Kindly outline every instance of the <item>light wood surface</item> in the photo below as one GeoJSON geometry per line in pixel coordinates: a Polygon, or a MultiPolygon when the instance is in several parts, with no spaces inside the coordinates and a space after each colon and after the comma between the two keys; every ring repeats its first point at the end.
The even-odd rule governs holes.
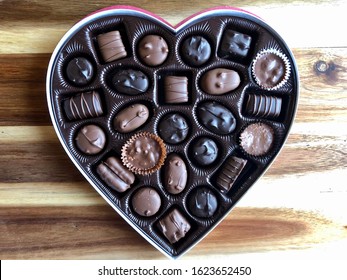
{"type": "MultiPolygon", "coordinates": [[[[269,255],[293,252],[298,256],[312,251],[323,257],[330,253],[346,257],[347,235],[347,41],[345,34],[347,1],[332,0],[288,1],[194,1],[153,1],[128,1],[118,1],[117,4],[134,5],[155,13],[174,24],[203,9],[219,5],[233,5],[256,13],[274,27],[289,44],[297,60],[300,77],[300,98],[297,116],[289,137],[281,153],[268,171],[251,189],[226,219],[195,247],[181,259],[228,257],[235,255],[244,256],[255,254],[269,255]],[[328,68],[325,73],[317,72],[317,66],[328,68]]],[[[77,21],[93,11],[116,3],[111,1],[39,1],[6,1],[0,1],[0,259],[165,259],[165,257],[138,234],[103,200],[77,171],[63,150],[52,127],[47,110],[45,91],[45,76],[50,55],[62,35],[77,21]]]]}

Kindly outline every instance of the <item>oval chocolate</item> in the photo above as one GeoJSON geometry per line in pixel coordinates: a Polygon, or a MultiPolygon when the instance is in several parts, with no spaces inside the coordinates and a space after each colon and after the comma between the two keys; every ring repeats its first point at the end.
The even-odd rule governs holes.
{"type": "Polygon", "coordinates": [[[112,80],[112,84],[113,86],[118,92],[131,95],[135,95],[146,92],[149,86],[149,82],[148,78],[143,72],[130,69],[126,69],[128,70],[122,70],[116,73],[113,78],[112,80]]]}
{"type": "Polygon", "coordinates": [[[167,159],[166,161],[164,173],[164,183],[163,181],[164,186],[169,193],[173,194],[177,194],[183,191],[186,185],[188,176],[187,174],[187,170],[185,162],[182,159],[179,155],[175,154],[170,154],[167,159]]]}
{"type": "Polygon", "coordinates": [[[221,68],[217,68],[208,71],[202,76],[200,85],[203,90],[207,93],[213,95],[219,95],[224,94],[233,90],[237,88],[241,82],[239,74],[235,71],[230,69],[221,68]]]}
{"type": "Polygon", "coordinates": [[[199,121],[209,130],[215,133],[220,134],[228,134],[232,132],[236,127],[236,120],[234,116],[230,110],[224,106],[216,102],[212,101],[203,103],[197,107],[197,113],[199,121]]]}
{"type": "Polygon", "coordinates": [[[149,116],[149,111],[147,107],[145,105],[141,104],[133,104],[120,111],[115,117],[113,122],[114,126],[115,129],[120,132],[125,133],[131,132],[138,128],[146,122],[149,116]]]}

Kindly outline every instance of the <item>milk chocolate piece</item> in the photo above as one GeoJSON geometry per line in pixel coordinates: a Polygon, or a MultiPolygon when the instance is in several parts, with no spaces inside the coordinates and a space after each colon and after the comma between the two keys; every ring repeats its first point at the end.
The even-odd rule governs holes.
{"type": "Polygon", "coordinates": [[[183,58],[186,63],[191,66],[200,66],[206,62],[209,58],[211,54],[211,47],[209,43],[204,37],[200,36],[192,36],[186,39],[185,39],[182,45],[181,52],[183,58]]]}
{"type": "Polygon", "coordinates": [[[166,77],[165,78],[164,84],[165,90],[164,88],[165,94],[165,102],[168,103],[184,103],[188,102],[188,79],[187,77],[179,76],[168,76],[166,77]]]}
{"type": "Polygon", "coordinates": [[[182,115],[176,113],[172,113],[165,116],[160,120],[158,127],[159,134],[164,141],[171,144],[175,144],[180,143],[185,140],[187,136],[189,131],[189,127],[185,119],[182,115]]]}
{"type": "Polygon", "coordinates": [[[98,35],[97,38],[98,45],[104,62],[108,63],[119,59],[127,56],[127,53],[125,48],[119,31],[112,31],[110,32],[98,35]]]}
{"type": "Polygon", "coordinates": [[[191,147],[191,153],[194,160],[199,164],[203,166],[206,166],[211,164],[216,161],[216,160],[218,156],[218,149],[217,145],[215,141],[207,137],[201,137],[201,138],[194,142],[193,143],[191,147]]]}
{"type": "Polygon", "coordinates": [[[209,101],[211,102],[206,102],[201,104],[197,106],[197,115],[202,124],[209,130],[215,133],[220,134],[228,134],[234,131],[236,127],[236,120],[234,116],[229,109],[218,103],[213,101],[209,101]]]}
{"type": "Polygon", "coordinates": [[[220,52],[221,50],[222,57],[226,57],[233,58],[233,56],[246,57],[250,48],[252,38],[248,35],[229,29],[224,32],[220,47],[220,52]]]}
{"type": "Polygon", "coordinates": [[[92,125],[87,125],[83,127],[79,130],[75,139],[76,146],[77,146],[80,151],[84,153],[89,155],[93,155],[98,153],[102,151],[106,143],[106,137],[104,132],[99,126],[90,124],[92,125]]]}
{"type": "Polygon", "coordinates": [[[216,182],[217,186],[221,188],[221,190],[226,192],[230,190],[241,173],[245,166],[247,162],[247,160],[235,156],[231,156],[226,160],[218,174],[216,182]]]}
{"type": "Polygon", "coordinates": [[[122,163],[121,160],[115,157],[110,157],[98,165],[96,170],[101,179],[110,187],[115,190],[119,192],[124,192],[131,187],[135,180],[134,174],[127,169],[122,163]]]}
{"type": "Polygon", "coordinates": [[[232,91],[236,89],[239,85],[241,81],[239,75],[236,71],[229,69],[221,68],[217,68],[212,70],[207,71],[201,78],[200,85],[203,91],[209,94],[214,95],[221,95],[232,91]]]}
{"type": "Polygon", "coordinates": [[[275,50],[264,50],[257,55],[253,62],[252,69],[252,73],[254,77],[256,82],[260,87],[270,90],[275,89],[281,86],[287,80],[289,73],[289,66],[287,58],[281,53],[275,50]]]}
{"type": "Polygon", "coordinates": [[[132,206],[134,211],[141,216],[149,217],[154,215],[159,211],[161,204],[161,199],[158,193],[154,188],[148,187],[143,187],[136,191],[136,192],[132,198],[132,206]]]}
{"type": "Polygon", "coordinates": [[[266,154],[271,148],[273,144],[274,138],[274,132],[272,128],[268,125],[264,123],[255,123],[247,126],[243,131],[240,136],[240,144],[244,150],[246,152],[251,155],[256,156],[261,156],[266,154]]]}
{"type": "Polygon", "coordinates": [[[165,165],[164,176],[164,180],[163,184],[165,188],[169,193],[173,194],[177,194],[183,191],[186,185],[188,176],[187,171],[186,165],[182,158],[179,155],[175,154],[170,154],[167,159],[165,165]]]}
{"type": "Polygon", "coordinates": [[[63,103],[64,111],[66,115],[69,120],[78,120],[97,117],[103,115],[103,110],[101,100],[98,92],[94,91],[86,92],[74,96],[67,99],[63,103]]]}
{"type": "Polygon", "coordinates": [[[162,139],[156,135],[152,134],[148,132],[143,132],[137,134],[133,136],[123,145],[122,150],[122,159],[123,163],[127,168],[136,174],[145,175],[150,174],[158,170],[164,163],[166,156],[166,149],[164,143],[162,139]]]}
{"type": "Polygon", "coordinates": [[[169,51],[168,46],[166,42],[161,36],[155,35],[148,35],[141,39],[141,40],[138,46],[138,53],[140,58],[142,62],[149,66],[157,66],[162,64],[166,59],[169,51]]]}
{"type": "Polygon", "coordinates": [[[189,230],[190,230],[191,226],[187,219],[176,209],[172,209],[166,216],[159,220],[158,226],[160,230],[168,240],[171,244],[175,243],[185,236],[189,230]]]}
{"type": "Polygon", "coordinates": [[[149,82],[148,78],[143,72],[130,69],[126,69],[128,70],[122,70],[116,73],[113,78],[112,80],[112,84],[116,90],[120,93],[124,94],[135,95],[146,92],[149,86],[149,82]]]}
{"type": "Polygon", "coordinates": [[[213,216],[218,207],[218,201],[215,195],[210,189],[211,188],[203,187],[197,187],[189,197],[188,202],[188,206],[191,213],[195,216],[201,218],[208,218],[213,216]]]}
{"type": "Polygon", "coordinates": [[[84,86],[90,83],[93,78],[94,74],[94,68],[92,64],[87,58],[83,57],[76,57],[72,59],[71,59],[68,63],[65,70],[66,76],[71,83],[78,86],[84,86]]]}
{"type": "Polygon", "coordinates": [[[248,97],[246,104],[246,113],[254,117],[261,117],[276,118],[280,115],[281,111],[282,102],[282,98],[273,96],[261,95],[253,94],[249,94],[248,97]]]}
{"type": "Polygon", "coordinates": [[[126,133],[134,131],[146,122],[149,116],[149,111],[148,109],[145,105],[141,104],[133,104],[120,111],[115,117],[113,123],[116,130],[122,133],[126,133]]]}

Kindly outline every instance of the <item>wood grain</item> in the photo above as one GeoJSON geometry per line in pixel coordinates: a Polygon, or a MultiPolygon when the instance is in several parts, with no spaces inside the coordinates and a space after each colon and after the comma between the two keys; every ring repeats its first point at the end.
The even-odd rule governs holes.
{"type": "MultiPolygon", "coordinates": [[[[136,233],[96,192],[76,170],[61,146],[51,124],[46,103],[45,82],[46,70],[51,53],[63,34],[78,20],[98,9],[110,5],[109,1],[86,2],[74,1],[6,1],[0,1],[0,221],[0,259],[164,259],[163,255],[136,233]]],[[[323,0],[299,1],[289,0],[284,3],[273,0],[242,1],[236,0],[231,4],[249,10],[264,18],[284,37],[291,47],[296,58],[300,76],[300,97],[297,115],[289,137],[282,151],[271,167],[246,195],[232,213],[182,259],[200,259],[227,258],[236,254],[241,257],[256,253],[267,255],[278,252],[294,251],[298,255],[310,250],[323,257],[332,248],[345,255],[342,244],[347,245],[347,187],[345,183],[347,172],[347,40],[342,29],[346,24],[344,13],[347,6],[346,1],[340,0],[327,1],[323,0]]],[[[230,5],[230,1],[211,1],[187,2],[163,0],[158,5],[158,1],[133,0],[129,1],[117,1],[117,4],[138,6],[157,14],[174,24],[203,9],[220,5],[230,5]]]]}

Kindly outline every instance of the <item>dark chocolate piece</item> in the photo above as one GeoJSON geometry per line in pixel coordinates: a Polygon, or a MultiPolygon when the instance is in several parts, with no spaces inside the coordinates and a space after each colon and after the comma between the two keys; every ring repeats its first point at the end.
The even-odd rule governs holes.
{"type": "Polygon", "coordinates": [[[218,174],[216,182],[217,186],[221,188],[221,190],[226,192],[230,190],[241,173],[245,166],[247,162],[247,160],[235,156],[231,156],[226,160],[218,174]]]}
{"type": "Polygon", "coordinates": [[[197,115],[201,123],[209,130],[215,133],[220,134],[228,134],[234,131],[236,127],[236,120],[234,116],[229,109],[218,103],[213,101],[207,102],[201,104],[197,106],[197,115]]]}
{"type": "Polygon", "coordinates": [[[124,192],[130,188],[131,184],[133,184],[135,180],[134,174],[127,169],[122,163],[121,160],[115,157],[110,157],[103,161],[97,166],[96,170],[101,179],[110,187],[115,190],[119,192],[124,192]]]}
{"type": "Polygon", "coordinates": [[[288,73],[289,69],[287,58],[281,53],[277,51],[273,50],[264,50],[257,55],[253,62],[252,68],[252,72],[256,82],[262,88],[270,90],[275,89],[282,85],[287,78],[288,73]]]}
{"type": "Polygon", "coordinates": [[[176,113],[172,113],[165,116],[160,120],[158,127],[158,131],[161,138],[166,142],[171,144],[175,144],[180,143],[185,140],[187,136],[189,131],[189,127],[185,119],[182,115],[176,113]]]}
{"type": "Polygon", "coordinates": [[[213,216],[218,207],[218,201],[215,195],[211,190],[210,188],[204,187],[197,187],[189,197],[188,204],[189,209],[192,214],[200,218],[208,218],[213,216]]]}
{"type": "Polygon", "coordinates": [[[166,42],[161,36],[155,35],[148,35],[141,39],[141,40],[138,46],[138,53],[140,58],[142,62],[149,66],[157,66],[162,64],[166,59],[169,51],[168,46],[166,42]]]}
{"type": "Polygon", "coordinates": [[[246,152],[251,155],[256,156],[261,156],[266,154],[271,148],[273,144],[274,138],[274,132],[272,128],[268,125],[264,123],[255,123],[247,126],[243,131],[240,136],[240,144],[244,150],[246,152]]]}
{"type": "Polygon", "coordinates": [[[144,132],[136,134],[132,137],[123,145],[122,150],[122,158],[123,164],[136,174],[145,175],[150,174],[158,170],[164,163],[166,156],[166,149],[164,143],[162,139],[156,135],[152,134],[148,132],[144,132]]]}
{"type": "Polygon", "coordinates": [[[241,81],[239,75],[236,71],[229,69],[221,68],[217,68],[212,70],[207,71],[201,78],[200,85],[203,91],[209,94],[214,95],[221,95],[232,91],[236,89],[239,85],[241,81]]]}
{"type": "Polygon", "coordinates": [[[126,69],[128,70],[122,70],[116,73],[113,78],[112,80],[112,84],[117,91],[123,94],[135,95],[146,92],[149,86],[149,82],[148,78],[143,72],[130,69],[126,69]]]}
{"type": "Polygon", "coordinates": [[[98,45],[104,62],[108,63],[119,59],[127,56],[127,53],[125,48],[119,31],[112,31],[110,32],[98,35],[97,38],[98,45]]]}
{"type": "Polygon", "coordinates": [[[131,202],[132,202],[132,206],[134,211],[141,216],[149,217],[154,215],[159,211],[161,204],[161,199],[157,191],[154,189],[150,187],[143,187],[136,191],[136,192],[133,196],[131,202]]]}
{"type": "Polygon", "coordinates": [[[261,117],[276,118],[280,115],[281,111],[282,102],[282,98],[273,96],[261,95],[253,94],[249,94],[248,97],[246,104],[246,113],[254,117],[261,117]]]}
{"type": "Polygon", "coordinates": [[[168,103],[184,103],[188,102],[188,79],[187,77],[179,76],[166,76],[165,79],[164,85],[165,89],[164,88],[165,94],[165,102],[168,103]]]}
{"type": "Polygon", "coordinates": [[[81,93],[67,99],[63,102],[64,111],[66,115],[69,120],[78,120],[97,117],[103,115],[103,110],[101,100],[98,92],[94,91],[89,92],[81,93]]]}
{"type": "Polygon", "coordinates": [[[223,57],[227,57],[232,58],[233,56],[246,57],[250,48],[252,38],[248,35],[234,31],[234,30],[229,29],[224,32],[220,47],[220,50],[223,57]]]}
{"type": "Polygon", "coordinates": [[[193,159],[199,164],[203,166],[206,166],[211,164],[216,161],[216,160],[218,156],[218,149],[217,145],[215,141],[211,139],[206,137],[202,137],[193,143],[191,149],[193,159]]]}
{"type": "Polygon", "coordinates": [[[191,226],[187,219],[176,209],[172,209],[166,216],[159,220],[158,226],[160,230],[169,241],[171,244],[175,243],[185,236],[189,230],[190,230],[191,226]]]}
{"type": "Polygon", "coordinates": [[[113,123],[115,129],[120,132],[125,133],[131,132],[135,130],[144,124],[147,120],[149,116],[149,111],[147,107],[145,105],[141,104],[133,104],[120,111],[115,117],[113,123]]]}
{"type": "Polygon", "coordinates": [[[164,174],[163,178],[164,178],[163,184],[165,188],[169,193],[173,194],[177,194],[183,191],[186,185],[188,176],[186,164],[180,156],[176,154],[170,154],[166,160],[164,174]]]}
{"type": "Polygon", "coordinates": [[[98,153],[102,151],[106,143],[106,137],[104,131],[98,126],[94,125],[90,124],[92,125],[87,125],[81,128],[78,132],[76,138],[75,136],[75,141],[76,145],[80,151],[84,153],[89,155],[93,155],[98,153]]]}
{"type": "Polygon", "coordinates": [[[68,62],[66,69],[66,76],[71,83],[78,86],[84,86],[90,83],[93,78],[94,74],[94,69],[93,65],[87,58],[83,57],[75,57],[68,62]]]}
{"type": "Polygon", "coordinates": [[[192,36],[186,39],[185,39],[182,45],[181,52],[183,58],[188,65],[193,66],[200,66],[206,62],[209,58],[211,54],[211,47],[209,43],[204,37],[200,36],[192,36]]]}

